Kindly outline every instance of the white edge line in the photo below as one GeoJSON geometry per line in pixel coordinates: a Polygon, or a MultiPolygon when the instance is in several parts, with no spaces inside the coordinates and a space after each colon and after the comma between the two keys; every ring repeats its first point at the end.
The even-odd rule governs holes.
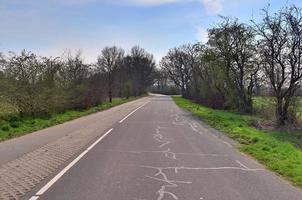
{"type": "Polygon", "coordinates": [[[121,123],[124,121],[138,110],[150,102],[151,101],[149,101],[145,103],[139,107],[134,110],[126,116],[121,120],[118,122],[121,123]]]}
{"type": "Polygon", "coordinates": [[[40,197],[39,196],[43,194],[56,182],[72,167],[86,154],[96,145],[111,132],[112,132],[113,128],[112,128],[108,131],[96,141],[91,145],[83,152],[76,158],[70,163],[59,173],[44,186],[32,197],[28,200],[36,200],[40,197]]]}
{"type": "Polygon", "coordinates": [[[28,200],[37,200],[39,197],[40,196],[33,196],[28,200]]]}

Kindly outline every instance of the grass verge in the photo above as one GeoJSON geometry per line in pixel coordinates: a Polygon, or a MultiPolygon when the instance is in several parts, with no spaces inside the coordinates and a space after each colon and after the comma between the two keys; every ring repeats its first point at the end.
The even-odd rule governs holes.
{"type": "Polygon", "coordinates": [[[66,122],[74,119],[94,113],[108,109],[118,105],[132,101],[137,99],[141,97],[131,97],[127,99],[125,98],[114,98],[112,103],[107,102],[91,108],[82,111],[72,110],[60,114],[56,114],[49,118],[35,118],[29,117],[23,118],[15,117],[11,117],[7,120],[1,119],[0,134],[0,142],[5,140],[23,135],[32,132],[43,129],[48,127],[66,122]]]}
{"type": "MultiPolygon", "coordinates": [[[[269,169],[276,172],[301,188],[302,188],[302,151],[296,145],[290,133],[282,132],[265,132],[252,127],[252,123],[257,119],[257,117],[240,115],[226,111],[216,110],[209,108],[180,97],[172,97],[178,106],[191,112],[195,115],[214,128],[223,132],[240,143],[240,150],[250,155],[255,158],[269,169]]],[[[302,136],[302,133],[294,133],[302,136]]]]}

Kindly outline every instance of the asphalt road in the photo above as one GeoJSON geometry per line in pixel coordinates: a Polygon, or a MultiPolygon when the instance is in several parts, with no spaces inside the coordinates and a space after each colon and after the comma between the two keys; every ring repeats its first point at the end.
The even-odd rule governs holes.
{"type": "Polygon", "coordinates": [[[188,113],[178,108],[170,97],[164,96],[157,96],[149,99],[147,104],[140,105],[122,120],[118,121],[111,127],[104,134],[77,157],[72,158],[68,163],[39,185],[24,198],[26,199],[55,200],[194,200],[302,200],[302,192],[267,170],[250,158],[238,152],[231,144],[229,140],[221,138],[188,113]]]}

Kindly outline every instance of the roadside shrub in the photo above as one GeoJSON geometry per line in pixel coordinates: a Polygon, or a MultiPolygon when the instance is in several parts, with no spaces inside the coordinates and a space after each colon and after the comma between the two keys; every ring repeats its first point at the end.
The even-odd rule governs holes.
{"type": "Polygon", "coordinates": [[[11,138],[15,135],[13,133],[9,132],[7,136],[9,138],[11,138]]]}
{"type": "Polygon", "coordinates": [[[19,119],[21,119],[19,115],[12,115],[8,121],[11,122],[16,122],[21,120],[19,119]]]}
{"type": "Polygon", "coordinates": [[[10,126],[13,128],[17,128],[21,126],[21,122],[19,121],[12,121],[11,123],[10,121],[10,126]]]}
{"type": "Polygon", "coordinates": [[[7,124],[6,124],[2,126],[1,129],[1,130],[5,131],[9,131],[10,130],[10,126],[7,124]]]}

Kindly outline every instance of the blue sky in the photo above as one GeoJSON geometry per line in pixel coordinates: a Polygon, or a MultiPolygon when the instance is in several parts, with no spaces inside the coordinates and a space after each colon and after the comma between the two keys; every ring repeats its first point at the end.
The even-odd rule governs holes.
{"type": "Polygon", "coordinates": [[[270,3],[271,5],[271,10],[276,10],[287,3],[302,6],[301,0],[179,0],[0,0],[0,52],[14,51],[18,52],[23,49],[27,49],[40,55],[53,56],[59,56],[67,49],[76,50],[80,48],[87,62],[94,62],[103,47],[109,45],[116,45],[128,49],[135,45],[140,45],[150,52],[154,54],[157,61],[167,53],[168,49],[185,43],[201,41],[206,41],[206,30],[219,21],[218,15],[236,17],[243,21],[248,21],[254,16],[255,18],[259,16],[260,9],[270,3]]]}

